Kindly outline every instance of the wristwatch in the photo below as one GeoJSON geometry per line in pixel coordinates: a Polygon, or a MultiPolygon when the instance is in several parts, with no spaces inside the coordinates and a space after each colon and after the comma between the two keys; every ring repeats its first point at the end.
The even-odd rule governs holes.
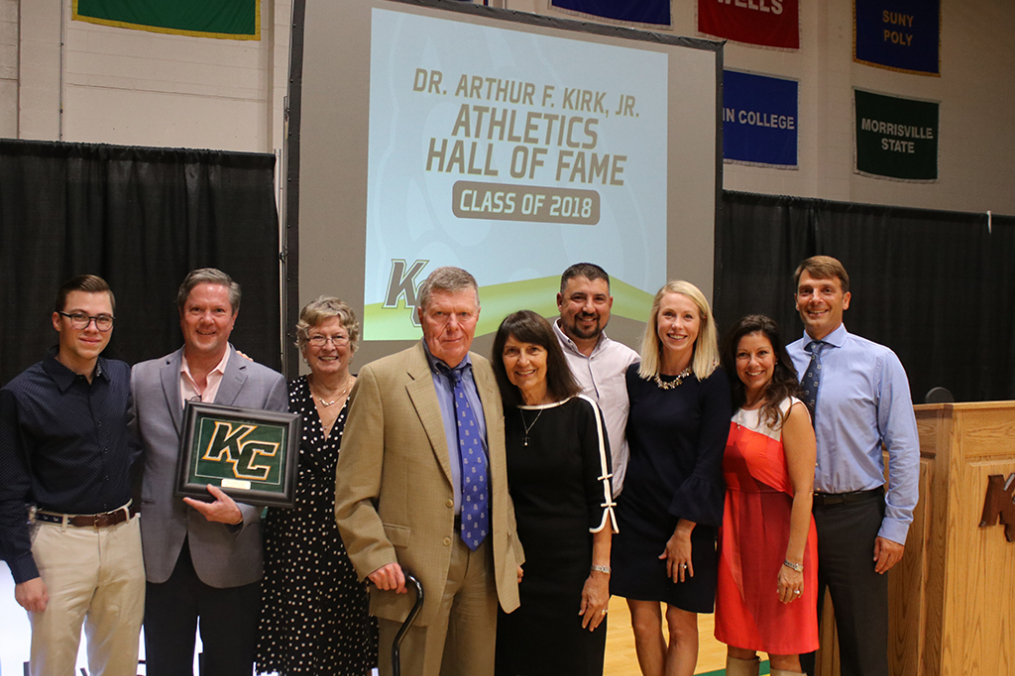
{"type": "Polygon", "coordinates": [[[783,565],[794,570],[798,572],[803,572],[804,567],[802,563],[793,563],[788,560],[784,560],[783,565]]]}

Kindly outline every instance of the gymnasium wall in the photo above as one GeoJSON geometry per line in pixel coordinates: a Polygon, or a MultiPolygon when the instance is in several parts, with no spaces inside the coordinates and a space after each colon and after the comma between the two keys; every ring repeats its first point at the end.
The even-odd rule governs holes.
{"type": "MultiPolygon", "coordinates": [[[[941,0],[940,77],[905,74],[853,62],[853,3],[849,0],[800,1],[800,50],[784,51],[727,42],[724,54],[725,68],[799,80],[799,168],[794,170],[764,168],[726,163],[723,187],[728,190],[809,197],[852,202],[978,212],[1015,213],[1015,192],[1010,187],[1015,179],[1015,127],[1012,123],[1015,92],[1015,12],[1008,0],[941,0]],[[940,103],[939,180],[933,183],[909,183],[871,178],[854,173],[852,88],[940,103]]],[[[674,34],[697,36],[696,1],[670,2],[674,34]]],[[[549,6],[549,0],[504,0],[509,9],[563,15],[549,6]]]]}
{"type": "MultiPolygon", "coordinates": [[[[785,170],[726,164],[724,187],[731,190],[890,205],[1015,214],[1015,125],[1011,124],[1015,95],[1015,17],[1008,0],[941,0],[941,77],[904,74],[852,62],[853,18],[850,0],[816,0],[800,3],[800,50],[784,51],[727,43],[724,56],[726,67],[799,80],[799,169],[785,170]],[[925,185],[863,177],[853,172],[852,87],[940,103],[939,181],[925,185]]],[[[208,39],[105,27],[71,20],[71,0],[0,0],[0,137],[278,152],[282,151],[291,4],[290,0],[261,0],[261,41],[208,39]]],[[[696,1],[672,2],[673,34],[696,36],[696,1]]],[[[563,17],[544,0],[490,0],[491,5],[563,17]]]]}
{"type": "Polygon", "coordinates": [[[0,136],[24,139],[271,152],[282,147],[284,99],[287,89],[290,4],[287,0],[260,0],[261,40],[212,39],[111,27],[72,20],[72,0],[0,0],[0,136]]]}

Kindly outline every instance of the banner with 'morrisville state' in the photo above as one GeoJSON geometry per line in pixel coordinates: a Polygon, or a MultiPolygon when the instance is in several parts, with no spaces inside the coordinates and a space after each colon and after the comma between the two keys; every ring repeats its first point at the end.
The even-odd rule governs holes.
{"type": "Polygon", "coordinates": [[[799,17],[798,0],[698,0],[697,10],[698,20],[698,31],[704,34],[750,44],[789,49],[799,49],[799,17]]]}
{"type": "Polygon", "coordinates": [[[938,176],[939,103],[890,96],[854,89],[855,115],[856,119],[855,140],[856,172],[867,175],[913,181],[929,182],[936,181],[938,176]]]}

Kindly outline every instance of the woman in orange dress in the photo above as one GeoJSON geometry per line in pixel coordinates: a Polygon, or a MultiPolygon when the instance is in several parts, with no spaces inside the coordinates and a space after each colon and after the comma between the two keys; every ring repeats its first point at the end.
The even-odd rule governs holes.
{"type": "Polygon", "coordinates": [[[739,321],[728,334],[722,354],[723,366],[730,377],[734,412],[723,462],[726,491],[723,526],[721,530],[715,628],[716,638],[728,645],[727,676],[755,676],[759,668],[758,650],[768,652],[772,676],[786,676],[802,672],[798,655],[818,648],[817,613],[817,542],[811,507],[815,460],[815,437],[806,405],[798,398],[799,382],[773,319],[754,314],[739,321]]]}

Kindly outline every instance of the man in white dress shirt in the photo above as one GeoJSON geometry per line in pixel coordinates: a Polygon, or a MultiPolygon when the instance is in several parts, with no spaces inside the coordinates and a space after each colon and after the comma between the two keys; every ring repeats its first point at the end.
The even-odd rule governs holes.
{"type": "Polygon", "coordinates": [[[606,424],[612,458],[614,498],[619,495],[623,486],[629,452],[625,434],[629,408],[625,374],[630,365],[640,361],[639,355],[632,349],[607,337],[604,330],[609,322],[613,301],[610,291],[609,276],[603,268],[591,263],[576,263],[562,273],[560,291],[556,298],[560,317],[552,325],[573,374],[582,388],[582,393],[598,403],[606,424]]]}

